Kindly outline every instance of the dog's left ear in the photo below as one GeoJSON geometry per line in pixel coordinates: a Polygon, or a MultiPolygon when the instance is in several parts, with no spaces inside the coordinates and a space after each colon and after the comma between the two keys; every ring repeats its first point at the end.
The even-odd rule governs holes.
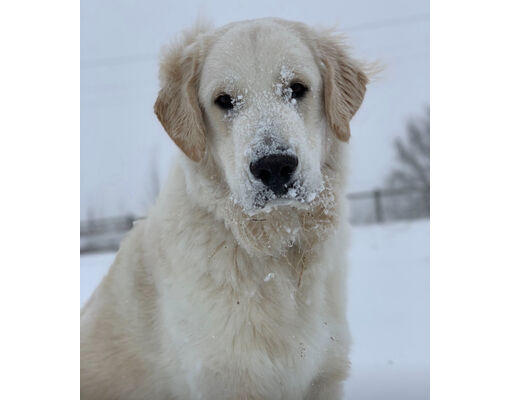
{"type": "Polygon", "coordinates": [[[368,79],[361,66],[347,55],[340,38],[334,36],[330,34],[327,34],[319,37],[317,46],[320,60],[323,83],[325,110],[330,128],[341,141],[348,141],[350,137],[350,129],[349,122],[359,108],[363,100],[365,93],[368,79]]]}
{"type": "Polygon", "coordinates": [[[191,159],[197,162],[201,160],[204,155],[206,146],[205,125],[198,98],[198,90],[202,52],[200,44],[195,39],[199,32],[185,32],[185,38],[172,48],[163,59],[160,69],[160,79],[162,87],[154,106],[154,111],[165,130],[181,150],[191,159]]]}

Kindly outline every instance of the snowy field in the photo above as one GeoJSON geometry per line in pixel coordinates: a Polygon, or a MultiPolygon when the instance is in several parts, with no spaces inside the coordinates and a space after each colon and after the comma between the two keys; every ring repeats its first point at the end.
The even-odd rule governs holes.
{"type": "MultiPolygon", "coordinates": [[[[349,302],[349,318],[354,343],[351,354],[352,368],[351,376],[346,385],[346,400],[429,400],[429,220],[358,227],[353,228],[353,244],[350,255],[349,302]]],[[[113,253],[81,256],[81,305],[86,301],[107,271],[114,257],[113,253]]]]}

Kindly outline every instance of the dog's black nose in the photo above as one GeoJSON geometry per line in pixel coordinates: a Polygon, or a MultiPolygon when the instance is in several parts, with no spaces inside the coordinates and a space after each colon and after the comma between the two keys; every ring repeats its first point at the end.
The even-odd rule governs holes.
{"type": "Polygon", "coordinates": [[[281,154],[265,156],[250,164],[250,170],[255,178],[262,181],[264,185],[270,188],[276,195],[280,195],[286,193],[288,189],[286,185],[290,180],[298,165],[298,160],[296,156],[281,154]]]}

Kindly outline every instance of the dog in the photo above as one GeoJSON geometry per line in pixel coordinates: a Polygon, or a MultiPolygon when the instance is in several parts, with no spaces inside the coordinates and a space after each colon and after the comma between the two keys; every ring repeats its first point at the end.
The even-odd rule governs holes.
{"type": "Polygon", "coordinates": [[[349,369],[350,336],[346,316],[346,282],[349,229],[345,192],[348,163],[349,123],[363,101],[369,76],[362,64],[350,58],[341,37],[332,31],[312,28],[302,23],[270,18],[233,23],[217,29],[198,23],[165,51],[160,68],[161,88],[153,109],[164,129],[181,150],[167,182],[147,218],[137,223],[122,243],[109,272],[81,311],[81,397],[85,399],[340,399],[349,369]]]}

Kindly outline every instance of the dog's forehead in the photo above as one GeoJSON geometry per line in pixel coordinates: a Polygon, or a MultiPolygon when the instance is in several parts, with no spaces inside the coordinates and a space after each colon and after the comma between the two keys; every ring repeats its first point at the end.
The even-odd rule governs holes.
{"type": "Polygon", "coordinates": [[[207,54],[202,73],[202,82],[209,86],[217,86],[223,84],[262,85],[272,83],[282,72],[282,68],[292,71],[297,71],[314,76],[318,76],[318,70],[313,53],[297,33],[277,23],[269,21],[252,21],[254,22],[236,24],[220,35],[207,54]]]}

